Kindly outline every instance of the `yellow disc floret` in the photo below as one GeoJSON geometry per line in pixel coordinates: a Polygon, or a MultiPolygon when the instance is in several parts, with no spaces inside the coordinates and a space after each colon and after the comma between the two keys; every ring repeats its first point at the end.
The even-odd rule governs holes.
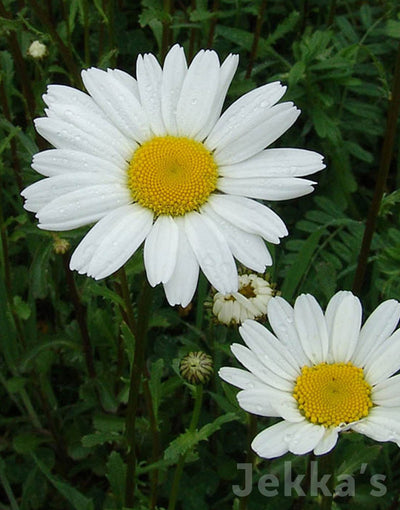
{"type": "Polygon", "coordinates": [[[134,201],[151,210],[158,216],[164,215],[180,216],[197,209],[207,201],[208,197],[216,188],[218,175],[217,166],[212,155],[201,142],[183,137],[164,136],[166,137],[156,137],[146,142],[136,150],[129,165],[128,174],[129,179],[128,184],[134,201]]]}
{"type": "Polygon", "coordinates": [[[301,371],[301,375],[297,378],[293,394],[298,403],[299,409],[310,422],[328,427],[351,423],[359,420],[368,415],[369,411],[372,406],[371,393],[371,387],[364,379],[363,369],[359,368],[350,362],[330,364],[323,363],[313,366],[304,366],[301,371]]]}

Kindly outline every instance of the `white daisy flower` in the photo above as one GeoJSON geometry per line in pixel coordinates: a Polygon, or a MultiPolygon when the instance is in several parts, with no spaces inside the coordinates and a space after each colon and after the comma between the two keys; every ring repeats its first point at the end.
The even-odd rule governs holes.
{"type": "Polygon", "coordinates": [[[225,366],[219,372],[222,379],[242,389],[237,396],[240,406],[246,411],[263,416],[282,417],[283,420],[260,432],[252,442],[252,448],[260,457],[273,458],[289,452],[300,455],[312,451],[317,455],[325,454],[335,446],[340,431],[352,429],[377,441],[393,441],[400,447],[400,375],[393,375],[400,369],[400,329],[394,332],[400,317],[400,304],[394,300],[383,301],[361,328],[362,309],[359,299],[350,292],[340,291],[331,299],[324,314],[314,297],[307,294],[298,297],[293,308],[281,297],[271,298],[268,307],[268,318],[275,335],[257,322],[247,320],[239,330],[247,347],[233,343],[232,352],[248,371],[225,366]]]}
{"type": "Polygon", "coordinates": [[[239,282],[238,291],[228,294],[216,293],[213,298],[213,314],[217,317],[218,321],[226,325],[235,324],[239,324],[248,319],[256,319],[265,316],[267,312],[267,305],[269,301],[274,294],[274,291],[268,281],[254,274],[244,274],[239,276],[239,282]]]}
{"type": "Polygon", "coordinates": [[[264,242],[278,243],[288,233],[285,224],[271,209],[252,199],[281,200],[302,196],[313,191],[313,182],[301,178],[324,168],[321,155],[298,149],[265,149],[292,125],[300,113],[291,102],[276,104],[287,89],[277,81],[251,91],[235,102],[220,116],[224,98],[238,64],[238,57],[230,54],[221,66],[216,52],[200,50],[188,68],[182,47],[176,45],[169,51],[162,69],[152,54],[137,57],[137,80],[120,70],[89,69],[82,72],[83,82],[90,95],[70,87],[51,85],[44,97],[47,117],[35,119],[36,130],[56,148],[35,154],[32,167],[47,178],[27,187],[22,194],[26,199],[25,208],[36,213],[41,229],[63,231],[95,223],[72,255],[70,268],[100,280],[118,270],[144,242],[144,261],[148,280],[152,286],[163,282],[169,304],[187,306],[196,290],[199,268],[218,291],[226,293],[237,291],[238,278],[234,257],[254,271],[261,272],[273,262],[264,242]]]}

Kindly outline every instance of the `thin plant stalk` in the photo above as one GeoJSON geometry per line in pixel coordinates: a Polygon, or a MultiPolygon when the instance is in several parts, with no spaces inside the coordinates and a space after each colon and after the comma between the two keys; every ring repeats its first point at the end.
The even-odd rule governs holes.
{"type": "Polygon", "coordinates": [[[162,23],[162,37],[161,56],[161,60],[163,61],[167,53],[170,42],[170,20],[172,4],[172,0],[163,0],[163,11],[164,19],[162,23]]]}
{"type": "MultiPolygon", "coordinates": [[[[21,52],[16,33],[14,30],[10,30],[7,36],[10,49],[13,57],[16,73],[19,79],[20,84],[22,88],[23,95],[26,100],[25,109],[26,119],[28,123],[35,117],[35,100],[31,86],[31,81],[28,74],[23,56],[21,52]]],[[[7,11],[4,6],[2,0],[0,0],[0,16],[9,19],[13,18],[12,14],[7,11]]]]}
{"type": "MultiPolygon", "coordinates": [[[[180,481],[183,471],[185,461],[186,457],[186,453],[180,456],[175,470],[174,477],[171,489],[169,501],[168,510],[175,510],[178,494],[180,481]]],[[[195,386],[195,401],[192,416],[188,431],[192,433],[196,430],[199,420],[202,405],[203,397],[203,385],[200,384],[195,386]]]]}
{"type": "Polygon", "coordinates": [[[217,13],[219,9],[220,1],[221,0],[214,0],[213,4],[212,11],[214,15],[211,20],[207,43],[207,48],[212,48],[215,32],[215,30],[217,22],[217,13]]]}
{"type": "MultiPolygon", "coordinates": [[[[151,304],[151,289],[145,277],[143,285],[138,308],[138,318],[135,336],[135,347],[134,358],[131,369],[129,393],[126,418],[126,437],[128,448],[125,493],[125,508],[134,508],[135,493],[136,453],[136,432],[135,428],[139,397],[140,387],[144,366],[146,342],[151,304]]],[[[130,301],[125,302],[127,311],[129,308],[128,316],[133,315],[132,305],[130,301]]]]}
{"type": "Polygon", "coordinates": [[[84,355],[88,373],[91,379],[95,379],[96,375],[90,338],[86,320],[86,316],[85,309],[81,302],[72,272],[69,268],[69,261],[68,257],[65,253],[63,256],[63,265],[67,283],[74,308],[76,317],[81,335],[84,355]]]}
{"type": "Polygon", "coordinates": [[[396,60],[392,90],[390,99],[388,103],[388,108],[386,128],[382,149],[379,169],[376,182],[374,193],[367,218],[366,224],[353,285],[353,293],[360,294],[363,284],[372,240],[376,227],[376,223],[391,164],[393,153],[397,122],[399,116],[400,106],[400,43],[399,43],[396,60]]]}
{"type": "MultiPolygon", "coordinates": [[[[251,443],[256,434],[257,428],[257,419],[255,415],[250,414],[248,420],[249,418],[248,425],[248,432],[247,436],[248,448],[246,458],[246,464],[251,464],[253,468],[256,459],[256,456],[251,447],[251,443]]],[[[239,510],[247,510],[248,496],[249,495],[241,497],[239,504],[239,510]]]]}
{"type": "MultiPolygon", "coordinates": [[[[143,382],[143,387],[149,419],[152,436],[152,453],[151,462],[154,463],[160,459],[161,453],[160,445],[159,430],[154,410],[152,397],[149,382],[149,373],[147,372],[143,382]]],[[[150,510],[154,510],[156,506],[157,500],[158,474],[158,469],[155,469],[150,472],[150,492],[151,494],[149,506],[150,510]]]]}
{"type": "Polygon", "coordinates": [[[258,47],[262,26],[264,19],[264,15],[266,7],[267,2],[266,0],[262,0],[258,11],[255,30],[253,40],[252,46],[249,57],[245,78],[248,79],[250,78],[254,64],[257,54],[258,47]]]}
{"type": "Polygon", "coordinates": [[[46,27],[50,35],[56,44],[75,85],[82,87],[82,82],[79,70],[72,54],[71,48],[64,43],[51,20],[45,8],[42,7],[37,0],[30,0],[30,5],[46,27]]]}
{"type": "MultiPolygon", "coordinates": [[[[335,483],[335,470],[334,453],[335,455],[334,449],[323,456],[318,457],[317,464],[313,464],[318,466],[318,478],[321,479],[325,475],[330,475],[326,484],[328,488],[330,494],[323,494],[320,504],[320,510],[330,510],[332,506],[333,500],[333,495],[335,483]]],[[[312,477],[312,473],[310,476],[312,477]]]]}

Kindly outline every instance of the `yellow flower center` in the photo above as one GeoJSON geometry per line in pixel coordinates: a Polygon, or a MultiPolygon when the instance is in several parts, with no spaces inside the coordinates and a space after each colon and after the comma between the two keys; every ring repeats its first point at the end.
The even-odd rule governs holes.
{"type": "Polygon", "coordinates": [[[326,427],[352,423],[368,415],[369,410],[372,406],[371,393],[371,387],[364,379],[363,369],[354,366],[351,362],[348,363],[336,363],[332,364],[322,363],[311,367],[305,366],[301,369],[301,374],[297,379],[293,394],[298,403],[299,409],[310,422],[322,425],[326,427]]]}
{"type": "Polygon", "coordinates": [[[136,150],[129,165],[128,174],[129,179],[128,184],[134,201],[151,210],[158,216],[163,215],[180,216],[197,209],[207,201],[208,197],[216,188],[218,175],[217,166],[211,153],[206,149],[202,143],[183,137],[164,136],[166,137],[156,137],[146,142],[136,150]]]}

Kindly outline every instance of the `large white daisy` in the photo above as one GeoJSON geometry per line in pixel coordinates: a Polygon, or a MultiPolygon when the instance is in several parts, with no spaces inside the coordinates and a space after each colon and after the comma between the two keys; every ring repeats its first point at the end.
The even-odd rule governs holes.
{"type": "Polygon", "coordinates": [[[227,293],[237,291],[238,279],[234,258],[254,271],[261,272],[273,262],[264,242],[278,243],[287,233],[285,224],[271,209],[253,199],[278,200],[290,199],[312,192],[314,182],[300,178],[323,169],[322,157],[314,152],[297,149],[265,149],[293,124],[300,112],[291,102],[276,104],[287,89],[278,82],[270,83],[245,94],[220,115],[227,90],[237,67],[238,57],[231,54],[221,65],[215,51],[199,51],[188,68],[182,47],[175,45],[167,55],[162,69],[152,54],[137,57],[137,79],[122,71],[91,68],[82,72],[83,82],[90,95],[67,86],[51,85],[44,97],[47,117],[35,119],[36,130],[56,148],[35,154],[32,167],[46,178],[24,189],[25,208],[36,213],[41,229],[63,231],[95,223],[72,255],[70,268],[98,279],[104,278],[120,268],[144,242],[144,261],[148,280],[152,286],[163,282],[169,304],[187,305],[195,292],[200,267],[217,291],[227,293]]]}
{"type": "Polygon", "coordinates": [[[247,345],[234,344],[231,349],[235,356],[249,371],[226,366],[219,371],[222,379],[242,389],[237,396],[240,406],[247,411],[263,416],[282,417],[281,421],[260,432],[252,442],[252,447],[259,456],[267,458],[279,457],[289,451],[295,454],[304,454],[312,451],[317,455],[326,453],[335,446],[340,431],[352,429],[377,441],[392,441],[400,445],[400,375],[394,375],[400,368],[400,329],[394,332],[400,317],[400,304],[394,300],[385,301],[372,313],[361,329],[362,308],[359,299],[350,292],[340,291],[331,299],[324,314],[314,297],[306,294],[297,298],[293,309],[284,299],[277,297],[271,299],[268,306],[268,318],[275,335],[255,321],[246,321],[240,329],[241,336],[247,345]]]}

